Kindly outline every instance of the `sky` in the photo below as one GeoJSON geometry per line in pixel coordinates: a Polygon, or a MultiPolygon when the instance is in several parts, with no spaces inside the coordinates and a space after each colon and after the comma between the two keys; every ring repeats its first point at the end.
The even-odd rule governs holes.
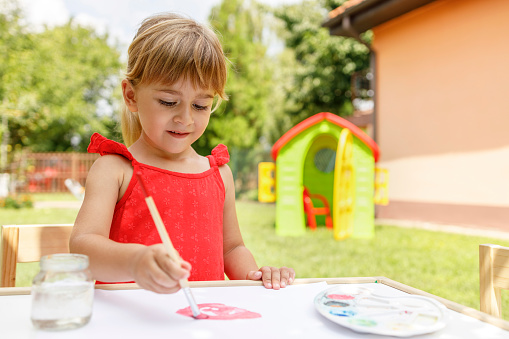
{"type": "MultiPolygon", "coordinates": [[[[219,4],[221,0],[134,0],[19,0],[26,14],[28,23],[36,30],[40,30],[45,25],[52,26],[65,24],[71,16],[77,22],[81,24],[94,27],[100,33],[108,32],[111,38],[119,43],[121,48],[127,48],[133,37],[141,21],[149,15],[167,11],[177,12],[193,18],[199,22],[206,23],[209,14],[212,7],[219,4]]],[[[272,5],[287,4],[301,2],[297,0],[261,0],[261,2],[272,5]]]]}

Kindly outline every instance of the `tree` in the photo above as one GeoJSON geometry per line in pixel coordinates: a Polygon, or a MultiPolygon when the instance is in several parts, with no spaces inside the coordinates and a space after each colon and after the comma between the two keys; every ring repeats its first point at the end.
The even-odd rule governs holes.
{"type": "Polygon", "coordinates": [[[115,106],[115,96],[111,93],[117,85],[121,67],[119,52],[107,43],[108,35],[99,35],[91,29],[79,26],[71,20],[65,25],[45,30],[41,33],[33,33],[21,25],[19,19],[22,13],[16,10],[14,14],[2,15],[0,27],[6,26],[10,32],[10,41],[0,40],[0,49],[9,61],[1,71],[2,83],[0,90],[1,113],[8,115],[11,144],[18,147],[28,147],[34,151],[85,151],[91,134],[96,131],[111,137],[116,121],[112,114],[101,112],[98,106],[115,106]]]}
{"type": "Polygon", "coordinates": [[[259,140],[266,133],[265,128],[266,118],[269,114],[269,99],[272,89],[272,61],[266,57],[267,46],[263,43],[263,14],[255,1],[225,0],[220,4],[212,9],[209,20],[212,27],[219,32],[225,53],[231,62],[226,89],[229,99],[217,112],[213,113],[209,126],[203,137],[196,145],[203,148],[210,148],[220,143],[228,145],[232,157],[231,168],[237,180],[237,191],[248,189],[246,185],[256,177],[257,163],[261,161],[265,151],[259,140]]]}
{"type": "Polygon", "coordinates": [[[17,76],[18,72],[23,72],[24,51],[30,50],[32,46],[31,42],[28,36],[24,31],[24,27],[19,23],[22,17],[22,13],[16,1],[10,0],[0,0],[0,56],[2,61],[0,65],[0,104],[2,108],[1,114],[15,114],[16,110],[6,105],[6,101],[9,100],[9,96],[16,83],[20,81],[21,76],[17,76]]]}
{"type": "Polygon", "coordinates": [[[322,28],[321,24],[325,19],[327,11],[339,6],[344,1],[324,0],[307,0],[299,4],[287,5],[273,9],[274,16],[280,19],[284,28],[279,30],[279,35],[285,42],[286,47],[292,51],[297,66],[293,74],[293,82],[286,87],[287,99],[285,110],[291,117],[294,124],[310,116],[323,111],[328,111],[340,115],[349,115],[354,111],[351,102],[350,84],[352,73],[369,68],[369,51],[364,45],[350,38],[338,37],[331,37],[327,28],[322,28]]]}

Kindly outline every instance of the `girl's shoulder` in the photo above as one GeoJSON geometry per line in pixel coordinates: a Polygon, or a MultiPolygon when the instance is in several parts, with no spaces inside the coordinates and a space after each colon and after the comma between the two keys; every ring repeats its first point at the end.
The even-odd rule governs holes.
{"type": "Polygon", "coordinates": [[[115,196],[117,202],[120,200],[127,189],[133,173],[132,163],[124,157],[119,155],[112,154],[102,156],[96,160],[90,169],[87,176],[86,191],[95,192],[101,196],[111,194],[111,196],[115,196]]]}
{"type": "Polygon", "coordinates": [[[100,185],[110,182],[116,182],[120,185],[124,185],[126,178],[133,174],[132,163],[134,159],[130,152],[128,151],[126,146],[122,144],[106,138],[98,133],[94,133],[91,138],[91,141],[88,147],[88,153],[99,153],[101,156],[94,163],[90,169],[88,176],[91,182],[97,183],[100,185]]]}
{"type": "Polygon", "coordinates": [[[96,174],[104,178],[120,178],[124,177],[126,173],[132,172],[132,164],[129,160],[122,156],[115,154],[108,154],[96,159],[89,171],[90,175],[96,174]]]}

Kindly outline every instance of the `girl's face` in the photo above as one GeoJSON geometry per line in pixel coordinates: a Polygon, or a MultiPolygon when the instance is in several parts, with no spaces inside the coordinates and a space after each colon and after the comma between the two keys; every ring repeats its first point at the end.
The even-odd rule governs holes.
{"type": "Polygon", "coordinates": [[[139,85],[134,90],[132,86],[126,79],[123,84],[124,96],[129,109],[133,112],[138,112],[143,131],[141,137],[146,139],[148,143],[166,153],[179,154],[189,150],[191,145],[204,133],[209,121],[214,95],[213,90],[209,89],[194,88],[190,80],[181,79],[172,85],[156,84],[139,85]]]}

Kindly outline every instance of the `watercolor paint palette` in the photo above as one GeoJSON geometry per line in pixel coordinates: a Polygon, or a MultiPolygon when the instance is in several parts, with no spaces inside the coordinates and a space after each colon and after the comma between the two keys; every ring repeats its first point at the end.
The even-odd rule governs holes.
{"type": "Polygon", "coordinates": [[[357,332],[400,337],[406,337],[434,332],[444,328],[447,322],[447,308],[437,301],[427,297],[412,295],[397,297],[384,296],[376,294],[370,289],[343,285],[326,290],[318,294],[315,298],[314,303],[318,312],[329,320],[357,332]]]}

